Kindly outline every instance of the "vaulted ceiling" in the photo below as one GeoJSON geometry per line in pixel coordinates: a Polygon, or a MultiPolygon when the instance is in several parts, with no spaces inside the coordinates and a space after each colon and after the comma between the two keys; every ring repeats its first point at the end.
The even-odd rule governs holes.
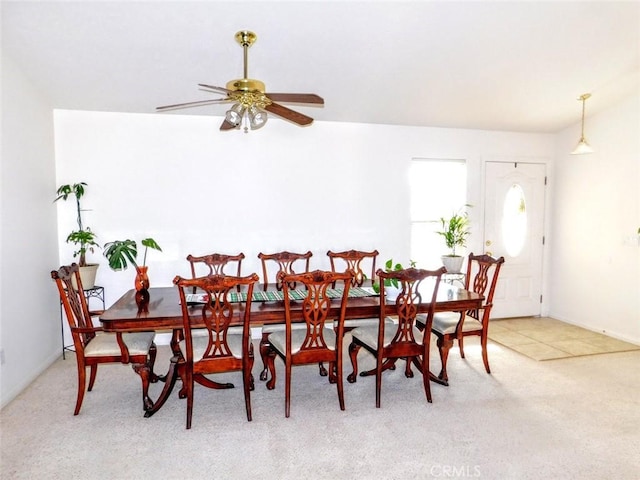
{"type": "MultiPolygon", "coordinates": [[[[247,28],[259,36],[249,51],[249,77],[262,80],[270,92],[317,93],[325,99],[325,107],[292,107],[319,120],[331,121],[554,133],[580,121],[581,106],[576,97],[588,91],[594,94],[587,104],[587,115],[617,103],[640,85],[640,2],[604,2],[358,1],[235,1],[175,1],[115,2],[2,1],[2,48],[50,101],[54,108],[126,112],[155,113],[155,106],[214,98],[218,96],[198,89],[198,82],[223,86],[230,80],[243,77],[242,49],[233,38],[236,32],[247,28]]],[[[162,114],[224,115],[225,105],[212,105],[162,114]]]]}

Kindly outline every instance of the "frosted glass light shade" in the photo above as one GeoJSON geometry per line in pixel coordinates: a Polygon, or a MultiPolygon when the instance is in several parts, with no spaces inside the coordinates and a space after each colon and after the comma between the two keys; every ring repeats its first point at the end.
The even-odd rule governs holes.
{"type": "Polygon", "coordinates": [[[581,138],[581,139],[575,148],[571,153],[573,155],[577,155],[593,153],[594,152],[593,148],[589,145],[585,138],[581,138]]]}

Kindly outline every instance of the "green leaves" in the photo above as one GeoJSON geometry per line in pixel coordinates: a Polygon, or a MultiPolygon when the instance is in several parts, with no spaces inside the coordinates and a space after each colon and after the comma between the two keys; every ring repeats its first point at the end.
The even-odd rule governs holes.
{"type": "Polygon", "coordinates": [[[85,266],[86,264],[85,255],[87,251],[94,252],[94,247],[100,247],[100,245],[95,241],[96,235],[88,228],[84,230],[74,231],[69,234],[66,240],[67,243],[74,243],[80,246],[78,250],[74,252],[73,257],[80,256],[79,262],[79,266],[85,266]]]}
{"type": "MultiPolygon", "coordinates": [[[[128,239],[126,240],[118,240],[105,244],[104,256],[108,259],[109,265],[113,270],[123,270],[127,268],[129,263],[135,267],[139,266],[136,261],[138,252],[137,243],[133,240],[128,239]]],[[[163,251],[156,241],[152,238],[145,238],[140,242],[145,248],[142,266],[146,266],[146,259],[147,249],[151,248],[159,251],[163,251]]]]}
{"type": "Polygon", "coordinates": [[[146,265],[146,261],[147,249],[150,248],[160,251],[162,251],[161,248],[156,242],[153,238],[146,238],[141,241],[142,245],[145,246],[145,251],[143,259],[143,265],[146,265]]]}
{"type": "Polygon", "coordinates": [[[118,240],[105,244],[104,249],[105,247],[104,255],[108,260],[110,268],[114,270],[123,270],[127,268],[129,263],[137,267],[136,259],[137,257],[137,245],[135,241],[127,239],[123,241],[118,240]]]}
{"type": "Polygon", "coordinates": [[[456,256],[456,247],[466,247],[467,236],[471,233],[468,229],[469,225],[468,213],[459,211],[447,219],[443,217],[440,219],[442,230],[435,232],[444,238],[445,244],[451,251],[451,255],[456,256]]]}
{"type": "Polygon", "coordinates": [[[82,182],[71,185],[72,184],[67,184],[60,186],[56,192],[59,196],[53,202],[60,200],[60,199],[67,200],[68,196],[73,193],[77,199],[81,198],[84,194],[84,188],[87,184],[85,182],[82,182]]]}

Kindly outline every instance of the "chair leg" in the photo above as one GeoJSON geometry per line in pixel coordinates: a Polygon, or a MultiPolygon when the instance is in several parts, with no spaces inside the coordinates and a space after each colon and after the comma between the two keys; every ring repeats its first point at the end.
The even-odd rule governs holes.
{"type": "Polygon", "coordinates": [[[88,388],[88,391],[91,391],[94,385],[97,373],[98,365],[96,364],[92,364],[90,368],[90,376],[88,388]]]}
{"type": "Polygon", "coordinates": [[[487,344],[487,335],[485,331],[481,336],[482,356],[486,372],[489,374],[491,373],[488,359],[487,344]]]}
{"type": "Polygon", "coordinates": [[[76,406],[75,405],[74,415],[78,415],[79,411],[80,411],[83,400],[85,389],[86,376],[85,365],[78,362],[78,388],[76,406]]]}
{"type": "Polygon", "coordinates": [[[337,385],[338,397],[339,401],[340,409],[344,411],[345,410],[344,391],[343,381],[342,366],[342,362],[338,360],[337,364],[332,364],[335,368],[335,382],[337,385]]]}
{"type": "Polygon", "coordinates": [[[156,345],[152,341],[149,351],[149,358],[148,362],[150,370],[150,382],[155,383],[159,380],[163,381],[167,379],[154,373],[154,369],[157,353],[157,349],[156,345]]]}
{"type": "Polygon", "coordinates": [[[355,343],[356,342],[351,342],[348,349],[352,367],[352,373],[347,376],[347,381],[350,383],[355,383],[357,379],[358,368],[357,361],[357,356],[361,346],[355,343]]]}
{"type": "Polygon", "coordinates": [[[248,421],[252,421],[251,403],[250,396],[250,392],[253,388],[253,380],[251,372],[251,367],[248,358],[243,369],[243,381],[245,401],[246,412],[248,421]]]}
{"type": "Polygon", "coordinates": [[[334,362],[329,362],[329,366],[328,377],[329,383],[334,384],[337,382],[337,370],[336,363],[334,362]]]}
{"type": "Polygon", "coordinates": [[[275,388],[276,380],[276,373],[275,362],[276,352],[268,347],[266,355],[266,364],[268,369],[270,373],[270,377],[266,384],[267,389],[272,390],[275,388]]]}
{"type": "Polygon", "coordinates": [[[290,364],[285,361],[285,417],[289,419],[290,413],[290,402],[291,382],[291,378],[292,368],[291,364],[290,364]]]}
{"type": "Polygon", "coordinates": [[[432,398],[430,384],[431,386],[430,373],[430,343],[426,342],[422,357],[421,367],[423,379],[424,388],[426,396],[428,403],[432,403],[432,398]]]}
{"type": "Polygon", "coordinates": [[[439,351],[441,362],[441,370],[438,376],[442,381],[448,382],[447,370],[446,370],[449,351],[453,344],[453,340],[448,336],[444,336],[442,337],[438,337],[437,344],[439,351]]]}
{"type": "Polygon", "coordinates": [[[254,382],[254,378],[252,372],[253,367],[254,363],[254,355],[253,346],[250,342],[249,347],[248,369],[249,374],[249,378],[250,384],[249,382],[250,391],[253,391],[255,388],[254,382]]]}
{"type": "Polygon", "coordinates": [[[149,396],[149,387],[151,372],[150,374],[151,369],[148,363],[142,364],[132,364],[133,369],[140,377],[142,381],[142,388],[143,408],[145,411],[150,410],[153,406],[153,402],[149,396]]]}
{"type": "Polygon", "coordinates": [[[407,357],[406,359],[405,372],[405,377],[408,378],[413,378],[414,375],[411,366],[411,362],[413,357],[407,357]]]}
{"type": "Polygon", "coordinates": [[[193,399],[194,393],[194,387],[193,372],[188,370],[185,374],[185,384],[186,390],[187,406],[186,429],[190,429],[192,422],[193,399]]]}
{"type": "Polygon", "coordinates": [[[269,349],[268,334],[264,333],[263,332],[259,347],[259,348],[262,361],[263,367],[260,374],[260,380],[263,381],[267,380],[267,376],[268,366],[267,367],[269,349]]]}
{"type": "Polygon", "coordinates": [[[457,337],[460,354],[463,359],[465,358],[464,349],[464,342],[463,338],[464,338],[462,334],[459,334],[457,337]]]}
{"type": "Polygon", "coordinates": [[[381,400],[381,385],[382,373],[383,367],[382,363],[383,358],[379,357],[376,362],[376,408],[380,408],[381,400]]]}
{"type": "Polygon", "coordinates": [[[319,375],[322,376],[327,376],[328,374],[328,372],[326,368],[324,367],[323,362],[319,362],[318,367],[319,365],[319,375]]]}

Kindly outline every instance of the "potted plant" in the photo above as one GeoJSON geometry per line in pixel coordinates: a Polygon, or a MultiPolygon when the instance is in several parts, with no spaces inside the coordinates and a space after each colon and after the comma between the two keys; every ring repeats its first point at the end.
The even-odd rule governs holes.
{"type": "MultiPolygon", "coordinates": [[[[397,279],[392,279],[384,278],[384,286],[385,294],[389,300],[395,300],[400,292],[399,283],[397,279]]],[[[385,262],[385,271],[388,272],[403,270],[404,268],[402,264],[398,263],[394,264],[392,259],[390,259],[385,262]]],[[[379,280],[375,280],[372,284],[372,288],[376,293],[380,293],[380,285],[379,280]]],[[[415,267],[417,262],[410,260],[410,267],[415,267]]]]}
{"type": "Polygon", "coordinates": [[[145,247],[142,265],[138,265],[137,260],[138,249],[137,244],[134,240],[118,240],[104,244],[104,255],[108,260],[110,268],[116,271],[127,269],[130,262],[136,269],[135,287],[137,291],[146,291],[149,287],[149,282],[146,261],[148,247],[159,251],[163,251],[156,241],[152,238],[145,238],[140,243],[145,247]]]}
{"type": "MultiPolygon", "coordinates": [[[[462,210],[464,207],[448,218],[441,217],[440,221],[441,225],[441,230],[435,232],[444,238],[446,247],[450,250],[450,253],[442,256],[442,261],[448,273],[459,273],[463,263],[464,257],[457,254],[456,247],[466,247],[467,238],[470,233],[469,228],[468,212],[462,210]]],[[[466,208],[472,205],[465,205],[466,208]]]]}
{"type": "Polygon", "coordinates": [[[95,263],[88,264],[86,261],[86,254],[88,251],[94,253],[94,247],[100,247],[96,240],[96,235],[90,229],[83,224],[82,215],[83,210],[81,206],[80,200],[84,195],[87,184],[83,181],[78,183],[61,185],[57,190],[57,196],[54,201],[55,202],[62,199],[66,201],[71,195],[75,196],[77,215],[77,230],[72,231],[67,237],[66,242],[75,244],[77,249],[73,254],[73,257],[79,257],[78,262],[83,288],[90,289],[94,287],[96,274],[99,264],[95,263]]]}

